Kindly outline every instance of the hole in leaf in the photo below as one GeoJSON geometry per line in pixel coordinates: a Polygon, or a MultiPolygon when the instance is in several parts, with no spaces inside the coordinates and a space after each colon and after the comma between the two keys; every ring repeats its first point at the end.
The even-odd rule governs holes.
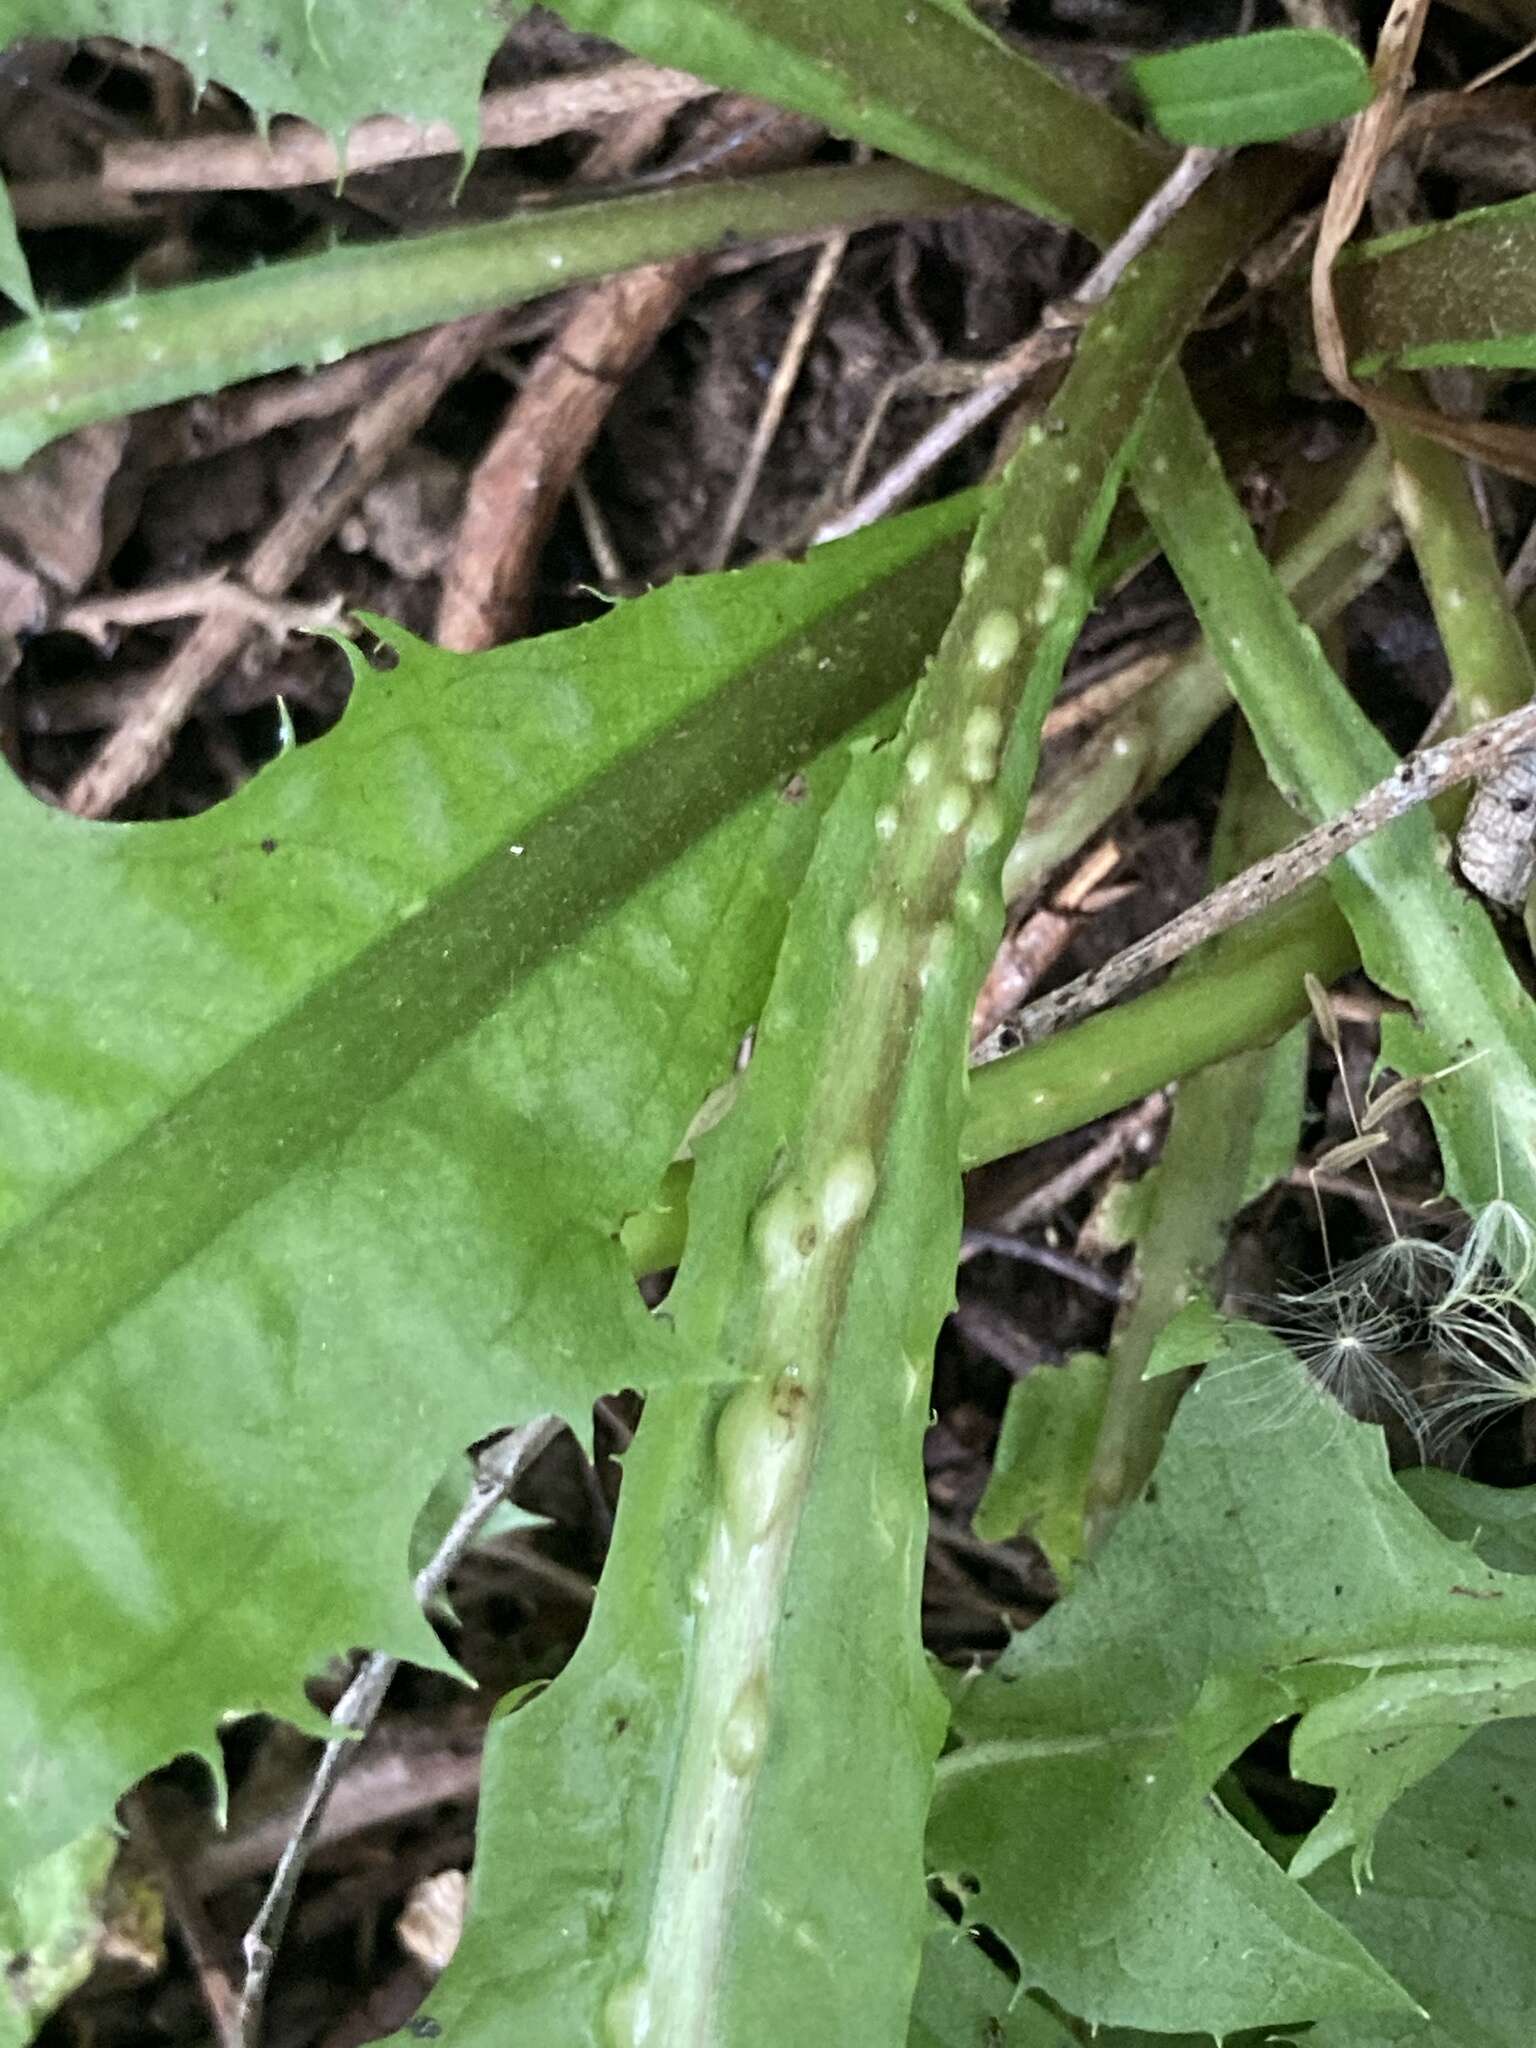
{"type": "Polygon", "coordinates": [[[1013,1985],[1020,1983],[1021,1971],[1017,1958],[1006,1942],[991,1928],[983,1923],[970,1923],[968,1930],[973,1941],[990,1963],[1013,1985]]]}

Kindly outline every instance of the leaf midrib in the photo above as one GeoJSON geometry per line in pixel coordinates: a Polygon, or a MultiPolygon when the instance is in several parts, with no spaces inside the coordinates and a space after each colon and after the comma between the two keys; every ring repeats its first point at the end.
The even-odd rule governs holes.
{"type": "Polygon", "coordinates": [[[6,1400],[29,1393],[320,1153],[339,1146],[364,1119],[493,1013],[509,992],[774,781],[805,763],[906,688],[879,661],[841,662],[831,677],[797,658],[810,634],[859,642],[861,621],[885,602],[880,637],[890,635],[890,605],[908,605],[935,638],[958,576],[961,541],[946,539],[875,584],[847,596],[699,704],[693,704],[608,768],[595,772],[535,818],[509,818],[507,841],[436,892],[423,912],[393,925],[106,1157],[0,1246],[0,1297],[7,1301],[6,1400]]]}

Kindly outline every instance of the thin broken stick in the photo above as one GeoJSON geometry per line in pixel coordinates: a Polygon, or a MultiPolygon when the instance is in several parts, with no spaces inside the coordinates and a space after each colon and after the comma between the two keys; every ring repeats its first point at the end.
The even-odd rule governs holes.
{"type": "Polygon", "coordinates": [[[1082,915],[1098,902],[1097,892],[1122,859],[1118,845],[1111,839],[1093,848],[1076,870],[1045,903],[1003,939],[972,1011],[971,1042],[973,1048],[979,1046],[1008,1014],[1021,1006],[1060,956],[1080,927],[1082,915]]]}
{"type": "Polygon", "coordinates": [[[698,566],[705,571],[724,569],[759,480],[765,459],[776,435],[814,333],[849,244],[850,236],[843,230],[826,238],[814,265],[758,415],[744,462],[735,482],[718,531],[698,566]]]}
{"type": "MultiPolygon", "coordinates": [[[[248,189],[269,190],[322,184],[403,161],[461,154],[464,140],[449,122],[419,125],[394,116],[378,116],[359,123],[347,135],[345,166],[333,140],[318,128],[298,120],[276,123],[269,138],[246,135],[192,136],[169,142],[109,143],[103,151],[101,179],[106,193],[248,189]]],[[[479,147],[524,148],[658,105],[672,109],[717,90],[687,73],[628,60],[583,73],[561,75],[488,93],[480,104],[479,147]]]]}
{"type": "Polygon", "coordinates": [[[1067,1024],[1104,1007],[1148,975],[1173,964],[1196,945],[1265,910],[1324,872],[1333,861],[1398,817],[1463,781],[1487,775],[1536,743],[1536,705],[1530,705],[1411,756],[1347,812],[1315,829],[1277,854],[1255,864],[1149,936],[1064,988],[1027,1006],[1012,1019],[1009,1028],[1025,1044],[1047,1037],[1067,1024]]]}
{"type": "Polygon", "coordinates": [[[216,570],[210,574],[137,590],[108,593],[74,601],[59,616],[55,629],[75,633],[107,652],[116,629],[226,612],[245,619],[279,643],[290,633],[339,627],[343,602],[339,594],[321,603],[286,602],[261,595],[229,577],[228,570],[216,570]]]}
{"type": "Polygon", "coordinates": [[[1210,176],[1226,152],[1192,147],[1074,293],[1070,301],[1048,311],[1036,328],[1003,357],[978,367],[980,385],[947,413],[853,504],[822,522],[812,538],[818,543],[848,535],[897,510],[933,467],[1008,400],[1030,376],[1071,352],[1080,318],[1106,296],[1121,274],[1210,176]]]}
{"type": "MultiPolygon", "coordinates": [[[[426,419],[444,389],[468,369],[499,332],[500,315],[491,312],[428,333],[400,372],[323,446],[307,480],[248,553],[238,573],[247,589],[266,599],[279,598],[392,457],[426,419]]],[[[68,787],[65,807],[87,817],[104,817],[157,769],[172,739],[200,697],[256,630],[249,617],[223,609],[206,613],[164,665],[140,688],[132,711],[68,787]]]]}
{"type": "MultiPolygon", "coordinates": [[[[1149,1149],[1154,1135],[1167,1110],[1169,1097],[1159,1090],[1125,1113],[1077,1156],[987,1221],[995,1231],[1016,1234],[1053,1223],[1061,1210],[1129,1152],[1149,1149]]],[[[959,1264],[966,1264],[974,1254],[962,1243],[959,1264]]]]}
{"type": "MultiPolygon", "coordinates": [[[[626,271],[595,284],[581,296],[563,327],[543,348],[472,474],[440,594],[434,636],[439,645],[461,652],[478,652],[518,635],[527,621],[541,548],[558,510],[622,388],[712,266],[709,255],[696,255],[626,271]]],[[[754,114],[743,134],[743,106],[755,110],[756,103],[730,100],[710,111],[693,143],[705,145],[698,162],[729,144],[739,168],[775,166],[804,155],[817,131],[789,115],[765,122],[754,114]]],[[[614,150],[603,145],[597,175],[608,175],[614,150]]]]}
{"type": "Polygon", "coordinates": [[[1172,671],[1188,650],[1180,649],[1133,656],[1099,675],[1098,679],[1075,688],[1076,676],[1092,673],[1091,667],[1075,670],[1068,680],[1074,691],[1052,706],[1043,725],[1043,740],[1050,742],[1086,727],[1099,726],[1172,671]]]}
{"type": "MultiPolygon", "coordinates": [[[[333,1787],[378,1714],[400,1660],[378,1652],[367,1659],[333,1710],[330,1723],[340,1732],[326,1744],[292,1834],[284,1848],[261,1908],[242,1941],[247,1971],[238,2009],[238,2048],[258,2048],[267,1991],[296,1888],[314,1843],[333,1787]]],[[[508,1432],[479,1455],[469,1498],[431,1560],[415,1578],[414,1594],[424,1608],[435,1600],[499,1503],[563,1425],[556,1416],[545,1415],[508,1432]]]]}

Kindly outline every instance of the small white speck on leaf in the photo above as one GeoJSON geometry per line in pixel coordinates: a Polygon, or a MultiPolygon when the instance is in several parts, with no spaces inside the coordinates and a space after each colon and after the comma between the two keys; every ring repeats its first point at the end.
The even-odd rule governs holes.
{"type": "Polygon", "coordinates": [[[870,965],[879,955],[882,937],[879,916],[873,911],[867,909],[856,914],[848,927],[849,944],[856,966],[863,967],[870,965]]]}

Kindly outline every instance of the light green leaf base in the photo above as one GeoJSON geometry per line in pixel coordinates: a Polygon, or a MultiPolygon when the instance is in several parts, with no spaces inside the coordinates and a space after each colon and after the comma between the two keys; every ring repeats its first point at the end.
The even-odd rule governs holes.
{"type": "Polygon", "coordinates": [[[1004,1542],[1024,1533],[1041,1547],[1063,1591],[1069,1587],[1085,1548],[1084,1521],[1088,1475],[1103,1413],[1110,1368],[1107,1358],[1080,1352],[1060,1368],[1045,1366],[1034,1369],[1010,1388],[988,1485],[973,1519],[974,1533],[985,1542],[1004,1542]]]}
{"type": "MultiPolygon", "coordinates": [[[[1536,1617],[1536,1584],[1490,1571],[1468,1547],[1439,1535],[1389,1476],[1379,1432],[1344,1418],[1263,1335],[1234,1326],[1234,1359],[1208,1373],[1178,1411],[1149,1499],[1127,1512],[1073,1593],[960,1694],[952,1723],[961,1745],[942,1762],[928,1848],[935,1868],[970,1870],[980,1882],[968,1909],[1010,1943],[1030,1984],[1086,2020],[1159,2030],[1211,2032],[1409,2006],[1380,1969],[1247,1837],[1213,1807],[1209,1794],[1233,1759],[1269,1725],[1300,1711],[1299,1758],[1316,1714],[1321,1738],[1333,1716],[1427,1693],[1463,1735],[1527,1676],[1536,1617]]],[[[1346,1802],[1370,1791],[1371,1758],[1343,1744],[1326,1757],[1346,1802]]]]}

